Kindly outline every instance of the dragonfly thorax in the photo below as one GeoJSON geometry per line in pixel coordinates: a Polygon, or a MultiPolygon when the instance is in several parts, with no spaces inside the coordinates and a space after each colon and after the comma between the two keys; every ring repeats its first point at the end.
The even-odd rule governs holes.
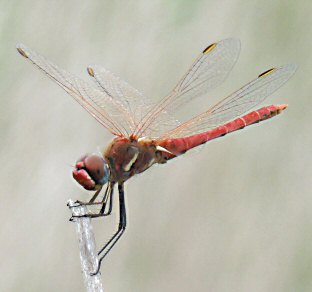
{"type": "Polygon", "coordinates": [[[159,151],[157,146],[153,140],[145,139],[139,139],[137,140],[129,138],[123,137],[117,137],[110,143],[104,151],[103,156],[105,160],[109,166],[110,172],[110,180],[115,182],[122,183],[130,178],[135,175],[143,172],[149,168],[156,163],[163,163],[161,154],[160,154],[163,150],[159,151]]]}
{"type": "Polygon", "coordinates": [[[109,181],[110,171],[108,166],[104,159],[100,156],[95,154],[86,154],[76,162],[75,168],[73,172],[73,176],[76,181],[87,190],[94,190],[98,189],[109,181]]]}

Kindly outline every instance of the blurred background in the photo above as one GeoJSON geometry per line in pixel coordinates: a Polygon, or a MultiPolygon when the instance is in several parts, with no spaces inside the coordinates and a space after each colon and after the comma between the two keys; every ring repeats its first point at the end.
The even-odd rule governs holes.
{"type": "MultiPolygon", "coordinates": [[[[97,63],[112,71],[156,101],[170,91],[201,50],[214,41],[230,37],[241,38],[242,49],[239,61],[226,82],[193,104],[189,104],[184,113],[197,113],[233,91],[271,67],[293,62],[299,65],[298,73],[264,104],[289,103],[289,108],[281,116],[212,142],[191,153],[162,166],[155,166],[145,173],[130,180],[126,187],[129,226],[124,236],[104,262],[102,275],[106,291],[312,291],[312,206],[311,183],[312,167],[311,108],[312,104],[310,78],[312,71],[311,47],[312,1],[229,0],[165,1],[68,1],[0,0],[0,162],[0,199],[0,253],[1,291],[84,291],[74,225],[69,222],[70,213],[66,206],[68,198],[86,200],[91,196],[71,179],[72,164],[85,152],[95,152],[105,146],[113,137],[63,91],[16,52],[15,43],[22,42],[35,49],[65,69],[87,79],[86,65],[97,63]]],[[[98,247],[104,244],[117,226],[118,207],[116,203],[113,216],[93,221],[98,247]]]]}

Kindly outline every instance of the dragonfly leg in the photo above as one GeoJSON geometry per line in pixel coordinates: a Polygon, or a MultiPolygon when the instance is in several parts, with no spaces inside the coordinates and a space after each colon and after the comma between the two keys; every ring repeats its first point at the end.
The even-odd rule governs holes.
{"type": "MultiPolygon", "coordinates": [[[[75,201],[73,206],[70,207],[76,207],[80,205],[86,206],[87,205],[93,205],[102,204],[102,200],[101,202],[95,202],[95,200],[98,196],[102,189],[102,185],[101,188],[97,190],[90,200],[87,202],[85,202],[78,200],[75,201]]],[[[108,187],[107,186],[105,193],[106,195],[107,191],[108,187]]],[[[67,205],[69,206],[68,203],[67,205]]],[[[104,196],[105,198],[105,195],[104,196]]]]}
{"type": "MultiPolygon", "coordinates": [[[[102,206],[99,212],[100,213],[90,213],[83,215],[77,216],[73,215],[70,219],[70,221],[73,221],[74,218],[79,218],[83,217],[92,218],[96,218],[110,215],[112,211],[113,201],[113,196],[114,184],[110,182],[106,189],[104,196],[101,202],[88,202],[83,205],[89,205],[102,204],[102,206]],[[109,199],[109,203],[107,212],[105,212],[107,205],[109,199]]],[[[92,199],[91,200],[96,196],[94,195],[92,199]]]]}
{"type": "Polygon", "coordinates": [[[107,197],[104,201],[103,199],[103,204],[101,209],[99,213],[100,214],[102,214],[104,216],[109,216],[111,214],[113,205],[113,196],[114,188],[114,184],[111,184],[109,195],[107,195],[107,197]],[[108,200],[109,200],[109,206],[107,212],[105,213],[106,208],[108,200]]]}
{"type": "Polygon", "coordinates": [[[110,251],[120,238],[124,232],[125,231],[127,222],[126,217],[126,211],[124,193],[124,189],[123,184],[119,184],[118,186],[119,194],[119,222],[118,229],[108,242],[105,245],[98,253],[98,255],[104,254],[100,257],[98,265],[97,270],[93,273],[90,275],[95,275],[99,273],[101,265],[102,262],[105,257],[110,251]]]}
{"type": "MultiPolygon", "coordinates": [[[[88,203],[89,204],[91,204],[95,202],[95,200],[99,194],[102,189],[102,185],[101,188],[95,192],[95,193],[88,203]]],[[[105,197],[108,189],[108,185],[105,191],[104,197],[105,197]]]]}

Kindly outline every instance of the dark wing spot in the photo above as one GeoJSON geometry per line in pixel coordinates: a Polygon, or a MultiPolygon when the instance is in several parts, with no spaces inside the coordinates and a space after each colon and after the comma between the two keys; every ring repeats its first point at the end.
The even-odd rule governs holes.
{"type": "Polygon", "coordinates": [[[257,77],[259,78],[264,77],[272,73],[275,69],[276,68],[272,68],[262,73],[257,77]]]}
{"type": "Polygon", "coordinates": [[[207,54],[214,49],[217,45],[218,44],[214,43],[210,45],[205,49],[203,50],[203,54],[207,54]]]}

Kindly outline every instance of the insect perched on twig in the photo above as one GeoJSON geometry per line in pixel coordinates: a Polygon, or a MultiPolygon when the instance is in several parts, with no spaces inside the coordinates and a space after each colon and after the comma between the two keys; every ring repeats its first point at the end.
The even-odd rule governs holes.
{"type": "Polygon", "coordinates": [[[23,45],[18,45],[17,49],[21,55],[28,59],[45,73],[68,93],[101,124],[116,137],[105,149],[102,156],[94,154],[85,155],[77,161],[72,175],[78,183],[86,189],[96,192],[88,203],[78,202],[87,205],[98,204],[102,206],[99,213],[92,213],[85,215],[92,218],[111,215],[114,187],[118,183],[119,201],[119,224],[116,232],[98,254],[100,258],[98,267],[94,274],[98,273],[103,259],[121,237],[126,227],[126,211],[124,195],[124,184],[129,178],[146,170],[156,163],[162,164],[199,145],[250,125],[270,118],[282,112],[288,105],[271,105],[246,113],[259,104],[288,80],[296,70],[296,65],[287,65],[270,69],[261,74],[255,79],[228,96],[202,113],[188,120],[181,123],[174,118],[175,111],[183,105],[190,104],[197,97],[204,94],[210,89],[220,84],[228,75],[237,60],[240,50],[240,42],[236,39],[227,39],[209,45],[199,56],[190,68],[174,88],[171,93],[155,104],[150,101],[141,93],[113,74],[100,66],[90,66],[86,69],[96,83],[90,84],[59,68],[47,59],[23,45]],[[107,184],[103,199],[99,202],[95,202],[97,197],[105,184],[107,184]]]}

